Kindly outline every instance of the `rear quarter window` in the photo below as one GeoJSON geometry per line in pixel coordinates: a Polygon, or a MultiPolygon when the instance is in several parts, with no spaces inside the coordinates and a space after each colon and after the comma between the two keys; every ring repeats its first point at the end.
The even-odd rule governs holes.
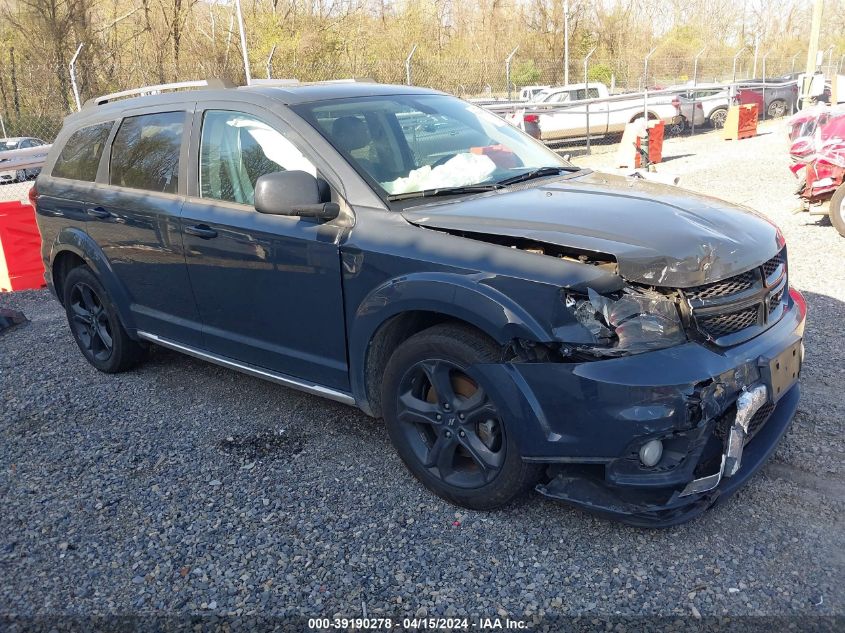
{"type": "Polygon", "coordinates": [[[108,122],[82,128],[73,133],[63,147],[52,171],[52,176],[83,181],[93,182],[96,178],[98,168],[105,144],[112,128],[114,122],[108,122]]]}
{"type": "Polygon", "coordinates": [[[176,193],[178,188],[179,159],[185,116],[185,112],[167,112],[124,118],[112,144],[110,168],[110,184],[129,188],[168,193],[176,193]]]}

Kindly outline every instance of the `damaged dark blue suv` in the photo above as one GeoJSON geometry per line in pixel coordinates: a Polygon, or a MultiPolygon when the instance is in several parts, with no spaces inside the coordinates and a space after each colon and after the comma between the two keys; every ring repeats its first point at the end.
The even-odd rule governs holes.
{"type": "Polygon", "coordinates": [[[63,304],[73,335],[87,360],[105,373],[125,370],[141,359],[150,344],[165,346],[230,368],[352,405],[385,420],[391,440],[411,472],[428,488],[453,503],[476,509],[496,508],[532,486],[543,494],[639,525],[668,525],[688,520],[736,490],[762,465],[786,431],[797,407],[806,303],[787,283],[787,249],[779,229],[752,211],[670,187],[576,168],[496,116],[457,98],[425,89],[350,82],[234,87],[211,83],[196,92],[161,86],[96,98],[66,121],[33,191],[49,285],[63,304]]]}

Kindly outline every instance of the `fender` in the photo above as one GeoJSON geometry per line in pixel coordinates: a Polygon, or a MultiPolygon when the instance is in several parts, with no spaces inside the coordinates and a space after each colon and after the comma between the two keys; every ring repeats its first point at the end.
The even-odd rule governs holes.
{"type": "Polygon", "coordinates": [[[57,257],[61,253],[67,251],[71,252],[82,258],[85,262],[94,272],[109,294],[116,308],[122,324],[132,338],[135,338],[136,326],[130,308],[131,302],[128,292],[116,275],[109,261],[98,244],[86,233],[81,229],[73,227],[67,227],[60,231],[50,248],[49,261],[50,275],[57,257]]]}
{"type": "Polygon", "coordinates": [[[421,272],[391,279],[374,288],[361,302],[349,320],[349,347],[350,379],[354,395],[359,403],[366,403],[365,368],[368,347],[377,330],[392,317],[402,313],[414,311],[437,312],[470,323],[503,345],[516,338],[543,341],[553,340],[553,335],[520,305],[502,292],[483,282],[496,276],[482,273],[467,274],[436,272],[421,272]]]}

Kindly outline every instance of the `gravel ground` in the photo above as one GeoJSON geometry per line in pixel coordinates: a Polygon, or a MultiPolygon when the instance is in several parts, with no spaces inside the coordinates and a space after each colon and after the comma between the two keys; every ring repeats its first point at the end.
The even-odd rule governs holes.
{"type": "MultiPolygon", "coordinates": [[[[649,531],[622,526],[532,494],[503,511],[484,513],[457,510],[422,490],[395,456],[381,424],[348,407],[292,391],[160,349],[136,372],[107,377],[87,365],[73,343],[59,305],[44,291],[0,295],[0,306],[22,310],[32,322],[0,337],[0,614],[270,614],[284,616],[507,615],[549,623],[554,616],[790,616],[801,628],[811,616],[845,615],[845,562],[843,436],[845,241],[826,223],[790,212],[796,205],[781,124],[766,125],[758,138],[729,143],[712,134],[666,142],[664,171],[682,176],[681,185],[757,208],[781,225],[789,243],[791,280],[807,297],[810,311],[802,402],[795,423],[770,464],[729,502],[692,523],[671,530],[649,531]]],[[[612,165],[612,153],[575,159],[595,167],[612,165]]]]}
{"type": "Polygon", "coordinates": [[[8,183],[0,185],[0,202],[13,201],[27,200],[29,190],[32,186],[32,182],[23,182],[21,183],[8,183]]]}

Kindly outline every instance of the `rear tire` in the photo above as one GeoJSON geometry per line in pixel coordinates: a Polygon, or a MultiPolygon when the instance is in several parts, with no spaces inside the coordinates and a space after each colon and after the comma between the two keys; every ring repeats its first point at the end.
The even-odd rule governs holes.
{"type": "Polygon", "coordinates": [[[414,335],[398,347],[389,360],[385,370],[382,391],[383,413],[391,441],[411,473],[434,493],[453,504],[476,510],[489,510],[505,505],[536,483],[543,467],[524,462],[514,438],[514,425],[500,414],[495,404],[474,377],[473,365],[500,361],[501,351],[492,340],[469,327],[457,324],[440,324],[414,335]]]}
{"type": "Polygon", "coordinates": [[[96,368],[105,373],[118,373],[130,368],[143,358],[144,350],[138,343],[130,338],[121,324],[116,308],[107,292],[90,268],[86,266],[79,266],[70,271],[63,282],[64,294],[64,304],[70,329],[79,348],[86,360],[96,368]]]}
{"type": "Polygon", "coordinates": [[[842,203],[845,201],[845,183],[834,192],[829,204],[829,217],[831,222],[841,236],[845,237],[845,204],[842,203]]]}

